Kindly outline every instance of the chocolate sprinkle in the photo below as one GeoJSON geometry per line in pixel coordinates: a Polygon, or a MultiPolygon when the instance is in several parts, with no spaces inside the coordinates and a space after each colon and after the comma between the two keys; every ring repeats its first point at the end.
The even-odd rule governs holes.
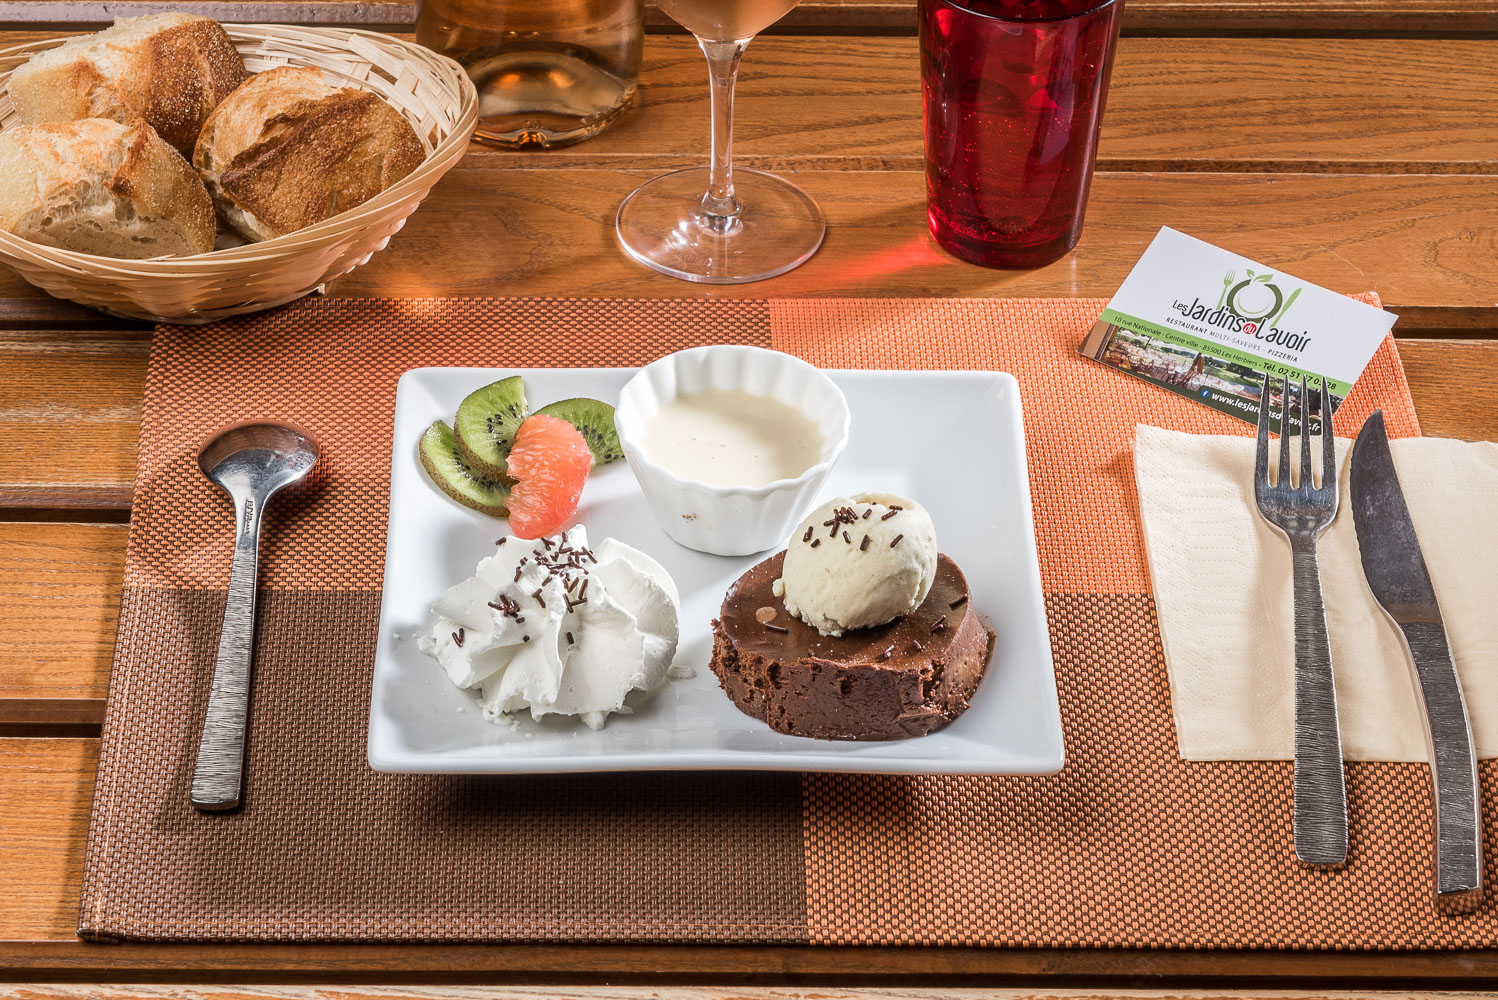
{"type": "Polygon", "coordinates": [[[771,631],[783,634],[788,633],[789,628],[772,623],[766,622],[767,623],[762,623],[764,628],[771,631]]]}
{"type": "Polygon", "coordinates": [[[942,615],[931,627],[930,632],[935,633],[945,628],[947,619],[947,615],[942,615]]]}
{"type": "Polygon", "coordinates": [[[879,518],[882,521],[886,521],[895,516],[899,512],[897,508],[892,508],[879,518]]]}
{"type": "Polygon", "coordinates": [[[818,547],[821,543],[821,539],[814,539],[809,547],[814,548],[818,547]]]}
{"type": "Polygon", "coordinates": [[[877,657],[876,659],[880,661],[888,660],[892,656],[893,650],[893,644],[885,648],[877,657]]]}
{"type": "Polygon", "coordinates": [[[519,583],[518,582],[522,574],[522,568],[518,564],[515,573],[513,582],[519,583]]]}
{"type": "Polygon", "coordinates": [[[574,643],[573,633],[570,631],[566,632],[566,637],[569,645],[574,643]]]}
{"type": "Polygon", "coordinates": [[[903,538],[903,534],[898,534],[891,542],[889,547],[893,548],[898,545],[903,538]]]}
{"type": "Polygon", "coordinates": [[[530,635],[522,635],[522,643],[528,643],[530,640],[530,635]]]}
{"type": "Polygon", "coordinates": [[[874,511],[872,507],[865,510],[862,516],[862,519],[868,519],[874,511]]]}
{"type": "Polygon", "coordinates": [[[809,525],[802,539],[803,543],[810,541],[814,528],[809,525]]]}
{"type": "Polygon", "coordinates": [[[542,593],[542,591],[539,587],[532,595],[543,610],[546,606],[542,593]]]}
{"type": "Polygon", "coordinates": [[[452,638],[456,645],[460,648],[464,645],[465,637],[465,633],[464,629],[460,627],[457,631],[452,633],[452,638]]]}
{"type": "Polygon", "coordinates": [[[847,531],[843,531],[842,536],[845,542],[846,543],[851,544],[851,539],[847,531]]]}
{"type": "Polygon", "coordinates": [[[869,535],[865,534],[860,544],[859,549],[861,551],[866,551],[868,548],[871,540],[869,535]]]}
{"type": "Polygon", "coordinates": [[[969,595],[963,594],[949,604],[949,607],[954,609],[961,606],[963,604],[968,600],[969,595]]]}
{"type": "Polygon", "coordinates": [[[507,536],[496,540],[496,546],[503,546],[507,541],[507,536]]]}
{"type": "Polygon", "coordinates": [[[923,644],[917,640],[913,640],[912,645],[912,651],[919,652],[923,650],[923,644]]]}

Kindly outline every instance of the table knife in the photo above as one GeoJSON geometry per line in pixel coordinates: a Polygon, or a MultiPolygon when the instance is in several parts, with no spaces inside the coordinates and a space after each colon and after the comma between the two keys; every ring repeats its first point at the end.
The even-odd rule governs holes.
{"type": "Polygon", "coordinates": [[[1469,912],[1479,904],[1482,888],[1480,806],[1474,747],[1466,706],[1442,617],[1391,455],[1382,411],[1375,411],[1365,423],[1351,452],[1350,496],[1364,573],[1372,594],[1401,633],[1424,708],[1436,813],[1436,907],[1449,913],[1469,912]]]}

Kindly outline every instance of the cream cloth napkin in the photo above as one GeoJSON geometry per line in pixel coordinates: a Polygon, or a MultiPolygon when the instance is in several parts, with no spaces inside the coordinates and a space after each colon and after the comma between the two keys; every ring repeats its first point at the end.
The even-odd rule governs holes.
{"type": "MultiPolygon", "coordinates": [[[[1293,758],[1293,591],[1289,543],[1259,515],[1252,494],[1253,438],[1195,435],[1141,425],[1136,428],[1135,469],[1148,560],[1167,665],[1180,754],[1190,760],[1293,758]]],[[[1393,439],[1391,449],[1443,616],[1466,698],[1479,757],[1498,757],[1498,445],[1433,438],[1393,439]]],[[[1398,631],[1377,606],[1365,583],[1347,489],[1351,441],[1337,442],[1342,503],[1338,516],[1318,544],[1345,757],[1360,760],[1423,761],[1427,759],[1423,714],[1398,631]]]]}

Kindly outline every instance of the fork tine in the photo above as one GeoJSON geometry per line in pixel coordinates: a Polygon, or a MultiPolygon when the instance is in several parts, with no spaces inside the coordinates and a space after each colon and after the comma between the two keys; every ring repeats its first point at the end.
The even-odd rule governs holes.
{"type": "Polygon", "coordinates": [[[1260,412],[1257,426],[1254,480],[1256,488],[1262,489],[1267,487],[1269,421],[1270,393],[1270,377],[1266,372],[1264,379],[1260,412]]]}
{"type": "Polygon", "coordinates": [[[1321,427],[1323,450],[1323,474],[1322,489],[1329,487],[1335,492],[1337,488],[1337,473],[1335,453],[1335,437],[1332,422],[1333,410],[1327,386],[1326,377],[1321,375],[1321,427]]]}
{"type": "Polygon", "coordinates": [[[1309,429],[1310,412],[1309,399],[1306,389],[1306,380],[1303,373],[1300,382],[1301,419],[1300,442],[1300,489],[1309,492],[1314,488],[1311,457],[1311,447],[1309,429]]]}
{"type": "Polygon", "coordinates": [[[1289,490],[1292,486],[1290,456],[1290,383],[1287,375],[1282,380],[1282,400],[1280,410],[1280,450],[1277,489],[1289,490]]]}

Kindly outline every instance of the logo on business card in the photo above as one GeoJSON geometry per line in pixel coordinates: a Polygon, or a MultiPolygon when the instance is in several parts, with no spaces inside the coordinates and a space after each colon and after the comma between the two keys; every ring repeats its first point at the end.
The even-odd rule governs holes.
{"type": "Polygon", "coordinates": [[[1274,272],[1257,273],[1248,268],[1240,281],[1235,270],[1229,269],[1224,276],[1218,307],[1245,321],[1245,332],[1256,333],[1261,322],[1267,321],[1271,326],[1284,319],[1301,290],[1293,290],[1288,299],[1275,282],[1274,272]]]}

